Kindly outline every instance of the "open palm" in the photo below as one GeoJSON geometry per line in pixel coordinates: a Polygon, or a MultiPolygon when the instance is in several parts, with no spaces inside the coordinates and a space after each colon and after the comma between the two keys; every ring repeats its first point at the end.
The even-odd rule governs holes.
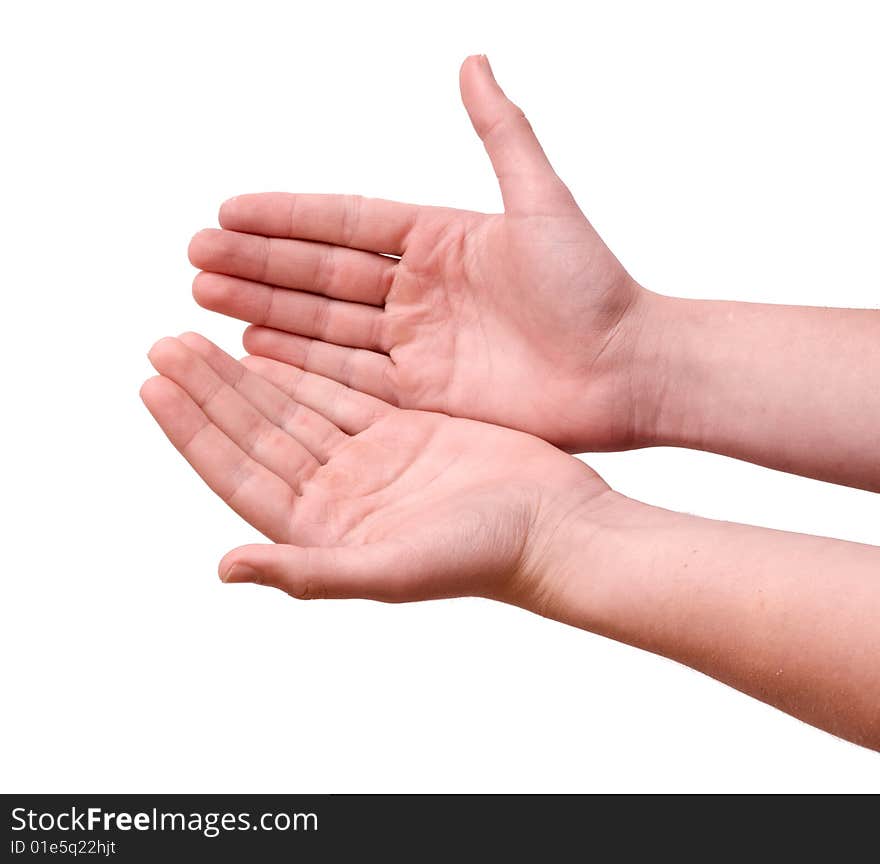
{"type": "Polygon", "coordinates": [[[605,449],[631,445],[630,381],[620,374],[632,345],[640,289],[602,242],[548,162],[524,115],[501,92],[484,58],[469,58],[462,68],[461,93],[474,126],[487,148],[500,182],[506,212],[487,214],[347,196],[272,193],[240,196],[225,203],[219,212],[222,229],[201,231],[190,244],[191,261],[204,271],[195,278],[194,297],[205,307],[254,323],[243,341],[248,352],[292,363],[394,404],[479,419],[527,431],[568,449],[605,449]]]}
{"type": "Polygon", "coordinates": [[[251,545],[232,551],[220,565],[227,581],[257,581],[279,587],[298,597],[365,597],[384,600],[412,600],[463,595],[483,595],[527,605],[534,590],[529,562],[534,550],[576,503],[592,500],[608,487],[580,462],[531,436],[487,424],[419,411],[399,409],[326,378],[263,357],[246,358],[243,365],[199,335],[189,334],[158,341],[149,355],[160,376],[146,381],[141,394],[155,419],[208,485],[245,519],[280,546],[251,545]]]}

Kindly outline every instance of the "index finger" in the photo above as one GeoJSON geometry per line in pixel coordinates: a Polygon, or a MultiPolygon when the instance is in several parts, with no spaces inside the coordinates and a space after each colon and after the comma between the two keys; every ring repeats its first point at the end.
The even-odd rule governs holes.
{"type": "Polygon", "coordinates": [[[219,222],[224,229],[274,237],[308,240],[399,256],[404,253],[408,236],[414,226],[420,208],[416,205],[351,195],[274,193],[243,194],[228,200],[220,207],[219,222]]]}

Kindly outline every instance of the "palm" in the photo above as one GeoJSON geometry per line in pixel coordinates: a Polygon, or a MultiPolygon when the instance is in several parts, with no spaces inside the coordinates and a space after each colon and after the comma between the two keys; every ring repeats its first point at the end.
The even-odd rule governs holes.
{"type": "Polygon", "coordinates": [[[567,448],[624,446],[628,417],[622,415],[612,371],[621,339],[619,325],[639,290],[595,232],[551,167],[525,120],[481,69],[465,64],[461,88],[475,127],[485,142],[501,181],[506,213],[494,215],[342,196],[273,194],[240,196],[221,208],[221,231],[203,231],[191,242],[190,259],[203,270],[194,283],[194,296],[203,306],[255,323],[244,335],[249,352],[298,365],[403,407],[439,411],[523,429],[567,448]]]}
{"type": "MultiPolygon", "coordinates": [[[[485,424],[418,411],[401,410],[317,376],[264,358],[247,358],[247,369],[201,337],[192,334],[156,343],[150,358],[163,376],[145,385],[143,397],[159,423],[209,485],[247,520],[273,540],[314,560],[319,556],[331,570],[354,568],[348,590],[328,589],[338,596],[373,596],[383,599],[417,599],[475,593],[503,597],[521,572],[538,525],[550,527],[570,495],[591,497],[604,489],[604,484],[579,462],[532,437],[485,424]],[[516,485],[509,484],[509,464],[521,466],[516,485]]],[[[291,592],[308,596],[328,594],[325,577],[304,578],[301,572],[291,592]]]]}
{"type": "Polygon", "coordinates": [[[608,344],[603,336],[620,315],[629,295],[623,272],[572,200],[569,213],[551,220],[441,210],[423,215],[422,225],[412,234],[385,301],[385,312],[393,319],[391,356],[395,365],[386,395],[406,405],[486,420],[524,430],[559,443],[568,443],[575,437],[566,431],[591,426],[595,443],[610,436],[607,411],[596,413],[588,384],[597,358],[608,344]]]}

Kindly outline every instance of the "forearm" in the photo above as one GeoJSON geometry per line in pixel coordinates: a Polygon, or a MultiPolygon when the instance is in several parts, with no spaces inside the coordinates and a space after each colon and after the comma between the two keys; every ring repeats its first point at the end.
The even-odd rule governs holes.
{"type": "Polygon", "coordinates": [[[634,405],[640,438],[650,444],[678,446],[715,452],[831,482],[880,491],[880,311],[781,306],[733,302],[685,300],[646,294],[640,316],[640,346],[635,371],[641,392],[651,394],[634,405]]]}
{"type": "Polygon", "coordinates": [[[697,518],[655,508],[609,492],[599,504],[569,517],[537,559],[543,589],[537,611],[565,622],[677,660],[817,726],[868,747],[880,749],[880,548],[697,518]]]}

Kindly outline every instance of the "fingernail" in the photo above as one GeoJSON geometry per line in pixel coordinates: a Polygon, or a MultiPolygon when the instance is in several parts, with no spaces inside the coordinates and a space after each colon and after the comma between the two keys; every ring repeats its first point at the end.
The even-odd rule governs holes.
{"type": "Polygon", "coordinates": [[[259,582],[258,572],[253,568],[248,565],[240,563],[235,563],[221,575],[221,579],[224,583],[259,582]]]}

